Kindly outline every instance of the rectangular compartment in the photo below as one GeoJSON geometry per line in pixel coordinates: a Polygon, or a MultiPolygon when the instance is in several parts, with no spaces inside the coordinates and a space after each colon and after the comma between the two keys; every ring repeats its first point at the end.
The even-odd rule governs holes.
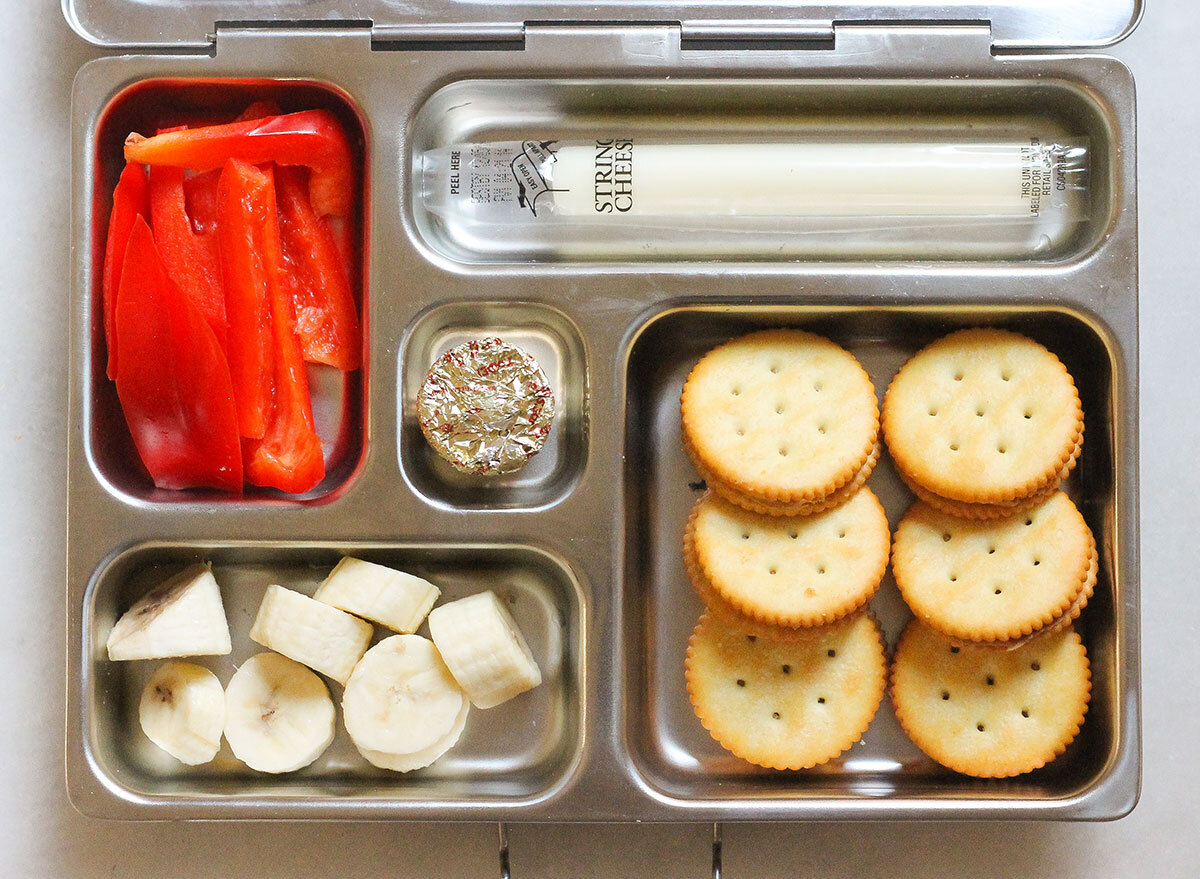
{"type": "MultiPolygon", "coordinates": [[[[1062,804],[1112,782],[1124,788],[1130,809],[1137,781],[1126,766],[1111,778],[1136,733],[1125,726],[1126,707],[1133,697],[1122,678],[1133,659],[1122,633],[1128,595],[1137,585],[1118,576],[1126,562],[1114,533],[1117,498],[1116,475],[1126,464],[1123,438],[1113,417],[1117,358],[1112,337],[1082,314],[1067,309],[1039,307],[891,307],[757,306],[734,303],[720,306],[682,306],[655,314],[634,335],[627,363],[625,494],[626,503],[623,641],[628,699],[623,722],[633,765],[654,795],[687,806],[718,802],[731,808],[764,800],[791,800],[799,812],[807,803],[916,801],[971,808],[986,803],[1062,804]],[[683,660],[690,632],[702,609],[684,570],[680,546],[687,515],[703,487],[681,447],[679,393],[692,366],[708,349],[740,334],[772,326],[796,326],[825,335],[846,347],[867,368],[880,398],[897,369],[923,345],[954,329],[974,325],[1003,325],[1039,340],[1059,356],[1076,379],[1086,418],[1084,452],[1065,486],[1089,522],[1100,547],[1100,569],[1094,596],[1076,625],[1088,650],[1093,674],[1092,702],[1082,732],[1066,753],[1045,768],[1013,779],[984,781],[959,775],[923,756],[900,728],[886,698],[862,741],[828,764],[805,772],[779,772],[753,767],[723,750],[697,721],[685,690],[683,660]]],[[[913,499],[885,455],[867,483],[883,501],[892,529],[913,499]]],[[[891,647],[911,616],[889,572],[871,606],[883,625],[891,647]]]]}
{"type": "MultiPolygon", "coordinates": [[[[546,551],[519,545],[246,542],[210,543],[148,542],[122,552],[95,574],[85,598],[86,616],[81,674],[87,755],[97,779],[117,796],[129,801],[176,805],[215,800],[234,809],[268,801],[281,810],[315,799],[348,806],[374,803],[396,810],[453,804],[469,809],[490,805],[517,806],[553,797],[576,769],[583,737],[583,656],[586,626],[582,591],[567,563],[546,551]],[[160,661],[109,662],[104,643],[115,619],[142,595],[186,564],[209,560],[221,589],[234,649],[229,656],[195,658],[226,684],[239,663],[265,649],[247,637],[266,586],[276,583],[311,595],[338,559],[345,554],[401,569],[430,580],[443,591],[439,604],[492,588],[504,600],[526,638],[544,677],[541,686],[495,709],[470,711],[462,740],[431,767],[409,775],[374,769],[359,755],[346,734],[339,706],[335,742],[311,767],[278,777],[256,773],[236,760],[225,741],[214,762],[194,767],[182,765],[150,743],[138,725],[138,702],[144,685],[160,661]]],[[[326,679],[335,703],[340,703],[342,686],[326,679]]],[[[377,626],[376,641],[392,633],[377,626]]]]}
{"type": "Polygon", "coordinates": [[[326,477],[314,490],[298,495],[247,485],[243,497],[201,488],[184,492],[156,489],[139,458],[124,419],[114,383],[107,378],[101,285],[108,221],[114,187],[124,166],[123,144],[130,131],[152,136],[155,130],[179,125],[220,124],[234,120],[253,101],[275,101],[284,112],[326,108],[337,115],[349,137],[360,177],[355,217],[350,219],[357,229],[358,283],[355,290],[364,334],[368,331],[367,258],[364,245],[369,228],[363,208],[369,201],[366,134],[361,114],[345,93],[328,84],[314,81],[210,78],[178,79],[157,78],[137,82],[117,92],[100,112],[93,142],[91,254],[87,347],[82,359],[87,365],[84,414],[88,456],[97,478],[118,495],[148,503],[210,502],[225,503],[264,498],[312,502],[334,495],[346,486],[360,466],[366,446],[368,364],[349,374],[327,366],[309,364],[307,370],[315,424],[324,446],[326,477]]]}
{"type": "MultiPolygon", "coordinates": [[[[1065,82],[830,80],[815,82],[739,79],[710,81],[680,78],[663,81],[615,78],[606,80],[549,79],[463,80],[440,88],[418,111],[412,127],[411,197],[416,228],[426,246],[444,258],[472,264],[614,261],[846,261],[866,259],[1055,264],[1078,257],[1098,243],[1113,211],[1112,176],[1105,119],[1091,96],[1065,82]],[[779,216],[732,216],[680,231],[672,220],[616,213],[559,217],[547,206],[560,183],[553,177],[542,195],[540,177],[531,184],[537,216],[516,207],[497,225],[467,216],[466,189],[482,179],[480,200],[507,199],[518,185],[501,161],[476,174],[468,170],[470,150],[460,151],[458,196],[443,196],[445,174],[427,173],[425,153],[473,144],[520,141],[589,143],[600,137],[629,139],[634,185],[642,149],[656,143],[749,144],[772,142],[873,144],[887,142],[1029,142],[1031,135],[1048,144],[1087,143],[1091,170],[1085,218],[1077,222],[977,222],[970,216],[932,220],[917,215],[882,221],[832,215],[799,225],[779,216]]],[[[730,170],[716,164],[694,178],[688,199],[696,199],[730,170]]],[[[843,152],[828,161],[852,174],[853,160],[843,152]]],[[[611,154],[595,171],[612,177],[611,154]]]]}

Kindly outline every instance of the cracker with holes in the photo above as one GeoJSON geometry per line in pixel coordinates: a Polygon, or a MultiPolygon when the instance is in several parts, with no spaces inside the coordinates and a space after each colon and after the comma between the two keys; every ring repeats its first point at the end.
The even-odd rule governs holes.
{"type": "Polygon", "coordinates": [[[983,518],[1009,514],[1044,499],[1068,475],[1081,450],[1084,422],[1080,400],[1074,381],[1059,359],[1042,345],[1019,334],[999,329],[968,329],[940,338],[914,355],[894,377],[883,399],[882,426],[888,448],[902,476],[926,502],[957,515],[983,518]]]}
{"type": "Polygon", "coordinates": [[[941,512],[920,501],[913,505],[896,528],[892,565],[898,588],[917,618],[945,634],[962,640],[999,643],[1020,639],[1060,621],[1067,613],[1077,617],[1091,594],[1096,579],[1098,555],[1094,538],[1081,513],[1061,490],[1032,509],[1005,518],[986,521],[967,520],[941,512]]]}
{"type": "Polygon", "coordinates": [[[891,674],[891,694],[898,721],[915,744],[931,758],[957,772],[979,777],[1008,777],[1038,769],[1059,756],[1079,732],[1087,710],[1091,689],[1089,661],[1080,637],[1070,626],[1059,632],[1035,638],[1017,650],[999,651],[980,647],[956,645],[936,631],[915,620],[904,630],[895,652],[891,674]]]}
{"type": "MultiPolygon", "coordinates": [[[[770,516],[749,512],[710,492],[701,497],[693,509],[685,531],[684,557],[690,577],[719,594],[722,601],[751,619],[778,626],[797,627],[827,624],[862,607],[876,591],[887,567],[891,539],[884,509],[871,490],[865,487],[844,504],[826,512],[804,517],[770,516]]],[[[703,596],[708,590],[696,589],[703,596]]]]}
{"type": "MultiPolygon", "coordinates": [[[[874,389],[866,372],[852,355],[828,339],[800,330],[779,329],[753,333],[718,346],[699,361],[689,375],[682,392],[681,411],[685,447],[705,479],[729,501],[766,514],[789,515],[819,511],[842,487],[863,483],[877,457],[878,407],[874,389]]],[[[843,501],[850,495],[844,492],[836,500],[843,501]]]]}
{"type": "Polygon", "coordinates": [[[859,740],[879,708],[885,687],[886,661],[881,631],[872,616],[860,613],[836,624],[811,630],[805,637],[784,641],[747,634],[706,613],[699,621],[689,642],[685,669],[689,696],[700,722],[722,746],[740,758],[763,767],[778,769],[805,769],[831,760],[859,740]]]}

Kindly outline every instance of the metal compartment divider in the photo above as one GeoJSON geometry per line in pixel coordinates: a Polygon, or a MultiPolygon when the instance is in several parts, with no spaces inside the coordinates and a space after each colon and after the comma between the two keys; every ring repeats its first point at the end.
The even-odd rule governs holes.
{"type": "Polygon", "coordinates": [[[1132,77],[1115,58],[1074,54],[995,56],[986,26],[868,25],[835,28],[833,49],[684,49],[678,26],[527,26],[523,51],[373,43],[370,29],[220,29],[212,56],[125,56],[92,62],[76,78],[73,112],[75,274],[73,281],[69,471],[67,771],[71,800],[87,813],[126,818],[278,818],[567,821],[906,818],[1112,818],[1132,809],[1140,773],[1137,686],[1137,309],[1132,77]],[[1110,345],[1113,390],[1107,418],[1118,453],[1112,462],[1113,493],[1102,540],[1117,588],[1114,641],[1119,746],[1101,784],[1069,798],[1037,800],[980,795],[963,798],[767,798],[686,804],[656,795],[631,764],[624,713],[627,709],[623,575],[628,547],[622,470],[628,351],[639,327],[654,314],[682,304],[797,304],[953,310],[956,306],[1065,309],[1093,328],[1110,345]],[[411,162],[408,127],[427,98],[446,83],[465,79],[515,76],[577,79],[790,78],[814,85],[852,78],[870,84],[954,82],[986,92],[989,82],[1035,90],[1038,83],[1062,83],[1093,107],[1107,142],[1109,213],[1103,239],[1091,250],[1054,264],[758,263],[570,264],[478,267],[451,263],[421,244],[406,183],[411,162]],[[217,543],[250,534],[264,541],[442,542],[467,532],[472,543],[528,543],[569,561],[582,586],[585,619],[580,759],[567,780],[547,796],[525,804],[387,800],[380,797],[281,798],[252,793],[225,800],[187,794],[157,797],[138,796],[101,771],[93,750],[97,694],[85,687],[95,645],[84,643],[88,592],[113,554],[144,540],[217,543]],[[119,497],[97,478],[88,445],[89,370],[96,240],[94,135],[98,114],[127,84],[157,78],[318,80],[344,90],[364,114],[368,139],[371,300],[365,454],[350,488],[319,505],[277,501],[151,504],[119,497]],[[452,509],[425,502],[412,488],[397,451],[407,401],[399,375],[413,321],[431,300],[412,291],[436,291],[438,302],[537,302],[561,311],[580,327],[586,358],[587,455],[572,489],[545,507],[493,511],[452,509]]]}

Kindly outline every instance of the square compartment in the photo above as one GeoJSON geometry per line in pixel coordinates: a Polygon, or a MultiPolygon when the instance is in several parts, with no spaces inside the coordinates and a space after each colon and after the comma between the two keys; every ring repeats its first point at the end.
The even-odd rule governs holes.
{"type": "MultiPolygon", "coordinates": [[[[1111,784],[1121,804],[1112,818],[1131,809],[1137,793],[1136,761],[1120,760],[1136,747],[1138,730],[1126,724],[1131,693],[1122,675],[1138,661],[1129,651],[1125,614],[1136,613],[1121,590],[1137,588],[1116,579],[1125,564],[1116,535],[1116,476],[1125,460],[1114,426],[1116,356],[1110,340],[1081,316],[1065,310],[1039,307],[846,307],[721,305],[676,308],[651,317],[632,338],[626,369],[624,649],[627,697],[622,724],[636,773],[657,798],[693,806],[703,802],[751,804],[786,799],[799,808],[819,802],[826,811],[848,801],[888,799],[956,804],[960,818],[974,807],[1064,803],[1111,784]],[[784,772],[758,768],[725,752],[696,719],[686,692],[683,669],[687,641],[703,606],[692,590],[681,559],[680,543],[688,513],[704,487],[681,449],[679,395],[690,368],[716,344],[757,329],[793,325],[827,336],[847,348],[868,370],[880,398],[897,369],[919,348],[956,328],[980,325],[1004,326],[1038,339],[1061,358],[1076,380],[1085,413],[1087,438],[1077,467],[1065,485],[1097,536],[1101,565],[1093,599],[1076,623],[1092,661],[1093,691],[1086,723],[1068,751],[1043,769],[1007,780],[982,780],[956,774],[923,755],[899,727],[887,697],[861,741],[830,762],[808,771],[784,772]]],[[[914,499],[885,455],[867,483],[884,503],[892,529],[914,499]]],[[[911,616],[889,571],[871,604],[892,645],[911,616]]]]}
{"type": "MultiPolygon", "coordinates": [[[[448,804],[519,806],[552,797],[574,771],[582,745],[585,600],[578,581],[566,562],[542,550],[522,545],[240,542],[154,542],[130,548],[97,571],[86,593],[81,675],[82,717],[87,764],[96,779],[70,778],[73,802],[86,812],[95,806],[111,816],[115,808],[82,795],[89,785],[100,783],[125,806],[166,804],[232,817],[228,811],[268,801],[283,809],[315,804],[333,809],[361,805],[372,814],[448,804]],[[491,588],[507,603],[543,674],[542,685],[494,709],[471,709],[461,741],[428,769],[396,774],[372,767],[359,755],[345,731],[339,706],[335,741],[314,764],[296,772],[275,776],[254,772],[236,760],[225,741],[213,763],[185,767],[153,745],[139,728],[138,705],[142,689],[161,661],[109,662],[105,641],[116,618],[146,592],[191,562],[210,561],[221,591],[234,645],[231,655],[191,659],[211,669],[225,685],[239,664],[265,649],[247,636],[267,586],[276,583],[311,595],[343,554],[398,568],[430,580],[442,590],[438,605],[491,588]]],[[[335,703],[340,703],[343,686],[325,678],[335,703]]],[[[376,626],[376,641],[394,633],[376,626]]]]}
{"type": "Polygon", "coordinates": [[[489,510],[542,509],[564,498],[577,482],[588,457],[588,377],[585,347],[577,327],[565,314],[546,305],[524,302],[457,302],[433,307],[419,315],[408,332],[400,363],[400,463],[406,478],[417,493],[429,502],[456,509],[489,510]],[[417,416],[417,397],[431,365],[448,350],[469,340],[494,336],[521,348],[538,360],[554,394],[555,416],[546,444],[522,469],[507,474],[481,475],[459,473],[437,454],[423,436],[417,416]]]}
{"type": "Polygon", "coordinates": [[[358,471],[366,450],[367,326],[367,267],[364,205],[369,201],[365,127],[360,112],[343,92],[328,84],[304,80],[216,79],[151,79],[137,82],[119,91],[103,109],[92,137],[93,189],[91,196],[91,281],[87,307],[88,327],[82,361],[85,365],[83,413],[86,451],[93,472],[109,491],[124,498],[146,503],[235,503],[260,500],[318,501],[338,495],[358,471]],[[124,166],[123,143],[128,132],[152,133],[156,129],[181,124],[213,124],[231,121],[253,101],[272,100],[285,112],[324,108],[336,114],[346,130],[361,174],[358,199],[359,315],[363,331],[364,367],[347,375],[327,366],[309,364],[307,369],[315,424],[325,447],[326,477],[308,493],[293,495],[277,490],[247,485],[242,496],[203,488],[180,491],[156,489],[134,448],[113,383],[107,377],[101,284],[108,222],[114,187],[124,166]]]}

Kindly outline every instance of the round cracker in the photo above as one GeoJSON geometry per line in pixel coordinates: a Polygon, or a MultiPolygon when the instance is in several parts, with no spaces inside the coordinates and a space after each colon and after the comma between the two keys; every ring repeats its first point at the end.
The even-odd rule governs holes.
{"type": "Polygon", "coordinates": [[[828,339],[801,330],[779,329],[753,333],[718,346],[696,363],[680,395],[683,431],[698,462],[717,480],[743,493],[767,501],[794,502],[820,500],[853,479],[867,461],[878,437],[879,417],[875,392],[867,373],[851,354],[828,339]]]}
{"type": "Polygon", "coordinates": [[[857,615],[835,625],[809,630],[805,637],[786,642],[748,635],[706,614],[699,621],[689,641],[685,669],[689,696],[700,722],[722,746],[740,758],[761,766],[777,769],[801,769],[819,765],[837,756],[861,738],[877,711],[885,689],[886,661],[881,630],[870,615],[857,615]]]}
{"type": "Polygon", "coordinates": [[[904,630],[895,652],[891,674],[891,695],[899,723],[916,745],[931,758],[957,772],[979,777],[1010,777],[1040,768],[1060,755],[1079,732],[1087,710],[1091,689],[1091,676],[1086,650],[1073,628],[1035,639],[1017,650],[1004,651],[957,645],[916,619],[904,630]]]}
{"type": "Polygon", "coordinates": [[[1099,564],[1099,553],[1093,542],[1090,564],[1083,588],[1069,607],[1044,626],[1026,636],[1009,640],[992,642],[981,642],[950,638],[952,642],[959,645],[978,646],[992,649],[1009,650],[1017,649],[1035,639],[1061,631],[1074,622],[1086,607],[1094,592],[1094,588],[1098,578],[1099,564]]]}
{"type": "Polygon", "coordinates": [[[884,508],[870,489],[865,487],[844,504],[830,511],[806,517],[767,516],[746,511],[709,492],[694,507],[687,526],[701,577],[717,591],[724,600],[749,618],[781,626],[808,626],[829,623],[862,607],[877,590],[886,569],[890,548],[890,534],[884,508]]]}
{"type": "Polygon", "coordinates": [[[1057,619],[1086,587],[1095,548],[1093,536],[1082,515],[1066,494],[1058,491],[1035,508],[999,520],[974,521],[951,516],[918,500],[900,521],[895,534],[892,563],[897,586],[915,616],[946,635],[972,641],[1002,641],[1024,637],[1057,619]]]}
{"type": "Polygon", "coordinates": [[[883,399],[882,424],[887,446],[899,469],[918,485],[948,500],[978,504],[1005,503],[1036,493],[1058,477],[1074,454],[1083,432],[1083,414],[1075,383],[1059,359],[1042,345],[1020,334],[998,329],[970,329],[952,333],[917,352],[894,377],[883,399]]]}
{"type": "MultiPolygon", "coordinates": [[[[814,627],[787,627],[761,621],[748,616],[724,599],[711,585],[701,571],[695,555],[691,527],[685,529],[683,544],[683,558],[685,569],[695,593],[705,605],[706,611],[723,625],[734,628],[745,633],[776,640],[793,640],[807,635],[814,627]]],[[[830,624],[835,625],[843,621],[839,619],[830,624]]]]}

